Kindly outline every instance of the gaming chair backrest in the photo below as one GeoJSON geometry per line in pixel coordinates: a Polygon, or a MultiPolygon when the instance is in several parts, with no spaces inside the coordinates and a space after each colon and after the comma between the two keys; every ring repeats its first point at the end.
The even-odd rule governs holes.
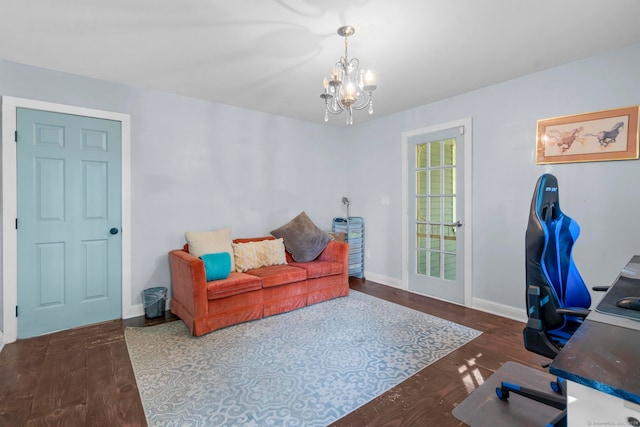
{"type": "MultiPolygon", "coordinates": [[[[579,307],[588,308],[591,302],[590,295],[572,259],[572,247],[579,234],[579,225],[560,210],[558,186],[556,177],[550,174],[544,174],[538,180],[531,203],[528,226],[526,233],[526,286],[534,285],[540,287],[540,299],[546,303],[542,305],[540,314],[544,330],[553,330],[562,328],[566,321],[565,316],[556,313],[556,309],[562,307],[579,307]]],[[[529,301],[526,307],[529,311],[529,301]]]]}

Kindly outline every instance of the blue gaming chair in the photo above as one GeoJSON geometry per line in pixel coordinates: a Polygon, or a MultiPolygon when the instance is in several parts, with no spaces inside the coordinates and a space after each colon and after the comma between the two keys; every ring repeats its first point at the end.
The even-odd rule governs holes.
{"type": "Polygon", "coordinates": [[[590,294],[572,259],[572,248],[580,233],[579,225],[560,209],[557,178],[550,174],[544,174],[538,180],[532,200],[525,240],[526,244],[526,278],[528,322],[523,332],[525,346],[528,350],[553,359],[589,313],[591,302],[590,294]]]}
{"type": "MultiPolygon", "coordinates": [[[[557,178],[550,174],[544,174],[538,180],[532,199],[525,239],[526,249],[526,303],[528,315],[528,321],[523,331],[525,347],[530,351],[553,359],[587,316],[591,302],[590,294],[572,259],[572,249],[580,231],[578,224],[560,210],[557,178]]],[[[563,410],[559,417],[551,421],[547,426],[559,426],[566,425],[566,399],[562,380],[550,383],[553,393],[534,390],[504,382],[495,390],[501,400],[507,400],[511,392],[530,398],[563,410]]],[[[594,288],[594,290],[604,290],[607,288],[594,288]]]]}

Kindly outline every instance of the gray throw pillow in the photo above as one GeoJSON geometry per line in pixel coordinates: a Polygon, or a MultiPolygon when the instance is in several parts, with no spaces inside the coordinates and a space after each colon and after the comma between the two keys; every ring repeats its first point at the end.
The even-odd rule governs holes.
{"type": "Polygon", "coordinates": [[[271,234],[277,238],[283,238],[285,247],[295,261],[302,262],[308,262],[314,260],[326,247],[331,240],[330,235],[316,226],[303,210],[301,213],[286,224],[272,231],[271,234]]]}

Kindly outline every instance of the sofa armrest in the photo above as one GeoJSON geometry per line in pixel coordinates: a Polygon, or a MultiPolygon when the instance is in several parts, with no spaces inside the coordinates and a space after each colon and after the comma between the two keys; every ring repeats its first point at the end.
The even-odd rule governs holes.
{"type": "Polygon", "coordinates": [[[206,275],[203,261],[183,250],[173,250],[169,252],[169,257],[171,270],[172,294],[172,299],[176,300],[181,304],[196,318],[207,314],[207,288],[206,275]]]}
{"type": "Polygon", "coordinates": [[[343,276],[348,279],[348,267],[349,247],[348,243],[336,241],[335,240],[329,242],[329,243],[322,253],[319,255],[317,259],[323,261],[338,262],[343,265],[343,276]]]}

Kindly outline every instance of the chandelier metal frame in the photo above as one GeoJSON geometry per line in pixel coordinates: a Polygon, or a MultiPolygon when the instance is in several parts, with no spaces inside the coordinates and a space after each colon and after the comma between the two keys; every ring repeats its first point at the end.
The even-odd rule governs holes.
{"type": "Polygon", "coordinates": [[[329,114],[338,115],[345,111],[347,112],[346,125],[353,125],[353,110],[361,110],[368,108],[369,115],[373,113],[373,106],[372,93],[377,87],[374,83],[373,76],[370,70],[365,71],[360,69],[360,64],[357,58],[348,58],[348,38],[355,33],[355,28],[351,26],[344,26],[337,29],[337,34],[344,38],[345,53],[337,62],[333,68],[330,80],[324,79],[324,92],[320,96],[325,102],[324,122],[329,121],[329,114]]]}

